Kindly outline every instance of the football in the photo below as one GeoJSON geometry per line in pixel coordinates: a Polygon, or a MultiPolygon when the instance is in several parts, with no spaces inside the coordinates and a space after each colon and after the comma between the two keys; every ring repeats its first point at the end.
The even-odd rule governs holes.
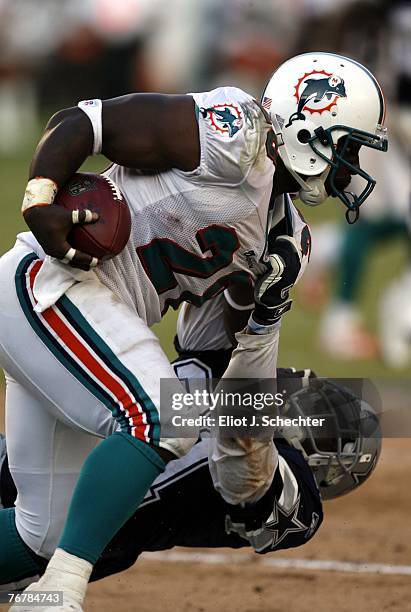
{"type": "Polygon", "coordinates": [[[99,214],[99,219],[94,223],[74,226],[68,237],[68,241],[71,246],[103,261],[112,258],[123,250],[129,238],[131,229],[131,217],[129,208],[123,195],[115,183],[109,178],[99,174],[87,173],[76,173],[58,192],[54,203],[71,211],[88,209],[99,214]]]}

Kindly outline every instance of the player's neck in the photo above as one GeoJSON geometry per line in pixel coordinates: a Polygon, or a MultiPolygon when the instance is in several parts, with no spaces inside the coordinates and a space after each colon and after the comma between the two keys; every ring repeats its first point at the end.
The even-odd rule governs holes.
{"type": "Polygon", "coordinates": [[[284,193],[294,193],[300,191],[300,186],[298,183],[291,175],[285,167],[281,159],[278,157],[276,164],[276,169],[274,174],[273,183],[273,192],[274,198],[284,193]]]}

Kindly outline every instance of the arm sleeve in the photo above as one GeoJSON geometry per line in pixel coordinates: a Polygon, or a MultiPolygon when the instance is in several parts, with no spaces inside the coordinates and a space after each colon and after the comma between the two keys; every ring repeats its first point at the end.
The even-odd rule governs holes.
{"type": "MultiPolygon", "coordinates": [[[[209,466],[215,489],[219,492],[226,502],[233,505],[256,502],[263,497],[268,490],[272,482],[278,462],[278,454],[273,440],[274,429],[271,436],[266,436],[262,439],[220,436],[217,428],[214,436],[210,438],[209,453],[209,466]]],[[[229,365],[223,378],[276,378],[276,369],[280,323],[272,334],[260,336],[241,333],[235,334],[239,344],[234,351],[229,365]]]]}

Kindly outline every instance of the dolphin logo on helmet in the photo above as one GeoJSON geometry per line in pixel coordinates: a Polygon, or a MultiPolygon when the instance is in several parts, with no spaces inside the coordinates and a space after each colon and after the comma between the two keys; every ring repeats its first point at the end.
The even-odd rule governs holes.
{"type": "MultiPolygon", "coordinates": [[[[284,127],[289,127],[295,120],[305,120],[305,116],[302,111],[311,102],[317,104],[325,99],[330,100],[334,97],[334,102],[337,97],[347,97],[344,81],[341,77],[331,74],[323,78],[310,78],[303,81],[305,87],[299,98],[298,103],[297,111],[290,116],[287,125],[284,127]]],[[[330,105],[325,109],[319,109],[311,112],[321,112],[328,109],[332,106],[330,105]]]]}

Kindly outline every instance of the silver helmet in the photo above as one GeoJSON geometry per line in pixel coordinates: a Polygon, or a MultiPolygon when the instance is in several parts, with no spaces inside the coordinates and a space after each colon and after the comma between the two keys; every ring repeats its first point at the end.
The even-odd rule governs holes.
{"type": "Polygon", "coordinates": [[[328,379],[311,378],[308,386],[290,396],[282,411],[282,416],[289,418],[308,417],[324,420],[322,427],[294,426],[281,428],[281,435],[293,446],[301,451],[311,467],[323,500],[336,498],[349,492],[361,485],[371,474],[375,468],[381,452],[381,433],[378,416],[373,408],[366,402],[357,397],[352,391],[328,379]]]}

